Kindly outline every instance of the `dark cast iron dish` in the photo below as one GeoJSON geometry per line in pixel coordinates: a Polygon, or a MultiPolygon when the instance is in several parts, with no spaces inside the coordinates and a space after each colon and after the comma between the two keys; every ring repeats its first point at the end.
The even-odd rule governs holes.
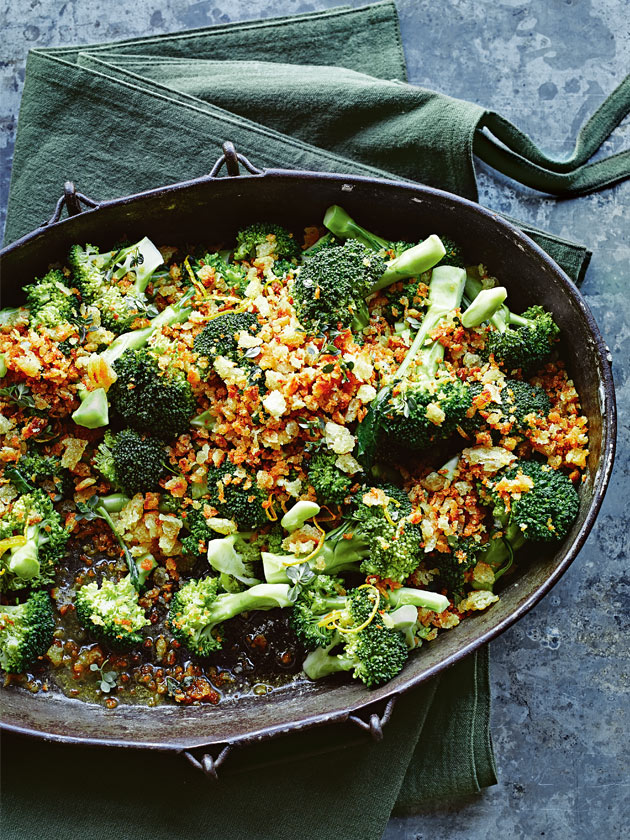
{"type": "Polygon", "coordinates": [[[319,725],[351,721],[379,738],[398,695],[443,671],[498,635],[524,615],[552,588],[580,551],[599,511],[612,469],[616,434],[616,413],[610,354],[582,295],[557,264],[521,231],[477,204],[440,190],[370,178],[304,171],[258,170],[228,144],[209,176],[101,203],[86,198],[68,182],[50,221],[0,252],[2,307],[19,304],[22,285],[45,272],[50,261],[64,261],[70,244],[91,242],[105,248],[125,236],[133,240],[148,235],[155,243],[229,241],[240,227],[261,219],[277,221],[296,231],[320,221],[329,204],[341,204],[365,226],[393,239],[416,238],[419,232],[439,232],[454,238],[508,288],[511,305],[518,312],[535,302],[552,311],[562,333],[562,353],[581,398],[582,408],[589,421],[590,447],[587,478],[582,486],[579,516],[566,539],[560,547],[519,553],[518,572],[506,580],[499,602],[428,644],[410,658],[402,673],[386,685],[370,691],[356,681],[328,680],[315,684],[300,679],[263,697],[251,695],[223,701],[216,707],[135,706],[121,705],[114,712],[52,692],[32,695],[21,689],[1,690],[2,726],[8,730],[56,741],[180,752],[211,777],[232,748],[319,725]],[[217,177],[224,164],[230,177],[217,177]],[[69,215],[61,220],[64,204],[69,215]]]}

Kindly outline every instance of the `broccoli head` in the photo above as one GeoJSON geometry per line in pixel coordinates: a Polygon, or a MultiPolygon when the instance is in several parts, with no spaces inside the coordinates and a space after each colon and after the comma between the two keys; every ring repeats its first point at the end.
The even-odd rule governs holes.
{"type": "Polygon", "coordinates": [[[265,510],[262,506],[265,496],[256,483],[256,479],[241,466],[237,467],[227,460],[219,467],[212,467],[208,469],[206,481],[209,503],[218,510],[220,515],[227,518],[233,519],[241,530],[253,530],[269,523],[265,510]]]}
{"type": "Polygon", "coordinates": [[[243,592],[218,594],[219,578],[205,578],[197,580],[193,579],[184,584],[172,598],[169,613],[168,623],[174,637],[194,655],[205,657],[222,647],[221,623],[249,610],[266,610],[278,607],[288,607],[292,605],[287,584],[272,585],[268,584],[259,584],[248,589],[243,592]]]}
{"type": "Polygon", "coordinates": [[[551,409],[551,403],[544,389],[539,386],[533,386],[525,381],[507,379],[500,392],[500,402],[494,401],[489,390],[485,390],[481,382],[473,382],[469,384],[473,408],[480,404],[472,417],[467,417],[460,425],[467,431],[476,431],[486,424],[493,428],[498,428],[510,423],[510,431],[521,433],[530,428],[532,417],[545,417],[551,409]]]}
{"type": "MultiPolygon", "coordinates": [[[[199,261],[192,269],[201,270],[206,273],[207,269],[211,269],[214,275],[215,280],[220,279],[223,283],[225,289],[231,291],[236,291],[239,295],[243,295],[248,284],[247,271],[245,267],[228,263],[221,253],[216,252],[212,253],[206,253],[199,261]]],[[[191,279],[186,271],[183,276],[184,281],[191,279]]]]}
{"type": "Polygon", "coordinates": [[[303,263],[293,285],[293,297],[298,316],[305,327],[316,329],[335,327],[340,323],[345,327],[361,323],[366,326],[369,319],[365,298],[386,270],[386,261],[372,250],[356,240],[348,240],[345,245],[330,247],[319,251],[303,263]]]}
{"type": "Polygon", "coordinates": [[[347,496],[353,483],[352,478],[336,466],[337,456],[331,452],[320,452],[313,456],[308,464],[308,479],[315,491],[318,501],[323,504],[341,504],[347,496]]]}
{"type": "Polygon", "coordinates": [[[485,351],[488,355],[492,354],[497,362],[501,363],[507,371],[521,369],[524,376],[530,375],[544,364],[549,357],[559,334],[559,330],[550,313],[539,306],[532,306],[521,315],[516,315],[503,306],[489,321],[495,329],[490,331],[487,338],[485,351]]]}
{"type": "Polygon", "coordinates": [[[100,586],[95,582],[84,585],[76,594],[74,603],[78,620],[87,631],[113,649],[127,649],[142,643],[143,637],[140,632],[142,628],[150,624],[143,609],[138,602],[138,593],[128,575],[116,582],[105,579],[100,586]]]}
{"type": "Polygon", "coordinates": [[[35,451],[30,451],[20,457],[15,467],[7,467],[4,474],[20,489],[19,480],[20,478],[28,484],[42,489],[49,490],[57,495],[69,495],[75,487],[71,476],[67,470],[62,467],[60,458],[53,455],[44,455],[35,451]]]}
{"type": "Polygon", "coordinates": [[[98,448],[95,458],[95,466],[114,488],[122,490],[132,496],[137,493],[144,493],[156,490],[160,479],[164,476],[167,453],[162,442],[131,429],[126,429],[114,434],[106,432],[104,440],[98,448]]]}
{"type": "Polygon", "coordinates": [[[531,460],[520,460],[506,470],[501,472],[490,486],[491,490],[491,498],[494,503],[493,515],[502,523],[507,523],[518,530],[527,540],[538,541],[554,541],[561,540],[565,537],[578,514],[579,506],[579,496],[569,478],[563,473],[537,461],[531,460]],[[519,498],[511,498],[510,511],[506,510],[504,502],[493,488],[500,481],[509,482],[519,478],[519,488],[522,483],[519,498]]]}
{"type": "Polygon", "coordinates": [[[449,591],[457,595],[461,594],[464,588],[467,573],[475,566],[484,548],[481,543],[470,537],[453,536],[448,538],[449,552],[431,554],[430,564],[438,567],[440,580],[449,591]]]}
{"type": "Polygon", "coordinates": [[[55,624],[53,609],[48,592],[41,591],[32,593],[26,601],[20,604],[10,606],[0,605],[0,667],[9,673],[23,673],[40,657],[44,655],[52,643],[55,624]]]}
{"type": "Polygon", "coordinates": [[[460,268],[465,268],[465,263],[463,253],[461,248],[455,241],[448,237],[440,236],[441,241],[444,247],[446,252],[438,265],[448,265],[460,268]]]}
{"type": "Polygon", "coordinates": [[[55,269],[48,272],[43,278],[35,280],[33,284],[24,287],[31,323],[35,327],[40,325],[51,328],[69,322],[74,322],[78,316],[79,304],[77,296],[68,288],[66,278],[60,270],[55,269]]]}
{"type": "Polygon", "coordinates": [[[328,646],[332,641],[335,633],[334,629],[327,627],[324,617],[336,610],[344,609],[346,603],[344,586],[340,578],[327,575],[313,574],[311,571],[303,585],[299,587],[291,617],[291,624],[298,638],[307,649],[311,649],[328,646]]]}
{"type": "Polygon", "coordinates": [[[319,647],[310,653],[303,665],[306,675],[313,680],[338,672],[349,671],[369,687],[375,687],[391,680],[401,671],[408,657],[408,649],[404,634],[386,626],[379,611],[381,599],[375,587],[361,587],[348,593],[345,607],[331,617],[331,624],[336,630],[331,643],[326,647],[319,647]],[[339,645],[343,646],[338,654],[333,653],[339,645]]]}
{"type": "Polygon", "coordinates": [[[0,587],[4,590],[14,590],[26,587],[37,588],[45,586],[53,582],[56,563],[62,558],[69,534],[63,526],[60,517],[46,492],[36,489],[18,497],[0,524],[0,587]]]}
{"type": "Polygon", "coordinates": [[[147,433],[163,439],[170,439],[188,430],[190,419],[195,412],[196,402],[191,387],[183,373],[178,370],[162,370],[153,354],[146,348],[127,350],[112,364],[118,378],[109,389],[108,395],[112,407],[125,424],[138,431],[147,433]]]}
{"type": "Polygon", "coordinates": [[[260,564],[261,554],[260,543],[251,532],[233,533],[223,538],[210,539],[208,543],[207,555],[209,566],[219,573],[221,586],[228,591],[237,591],[261,582],[257,576],[257,568],[260,564]]]}
{"type": "Polygon", "coordinates": [[[358,447],[356,456],[366,469],[371,467],[377,451],[403,449],[421,451],[433,443],[448,438],[466,418],[472,399],[469,388],[444,365],[444,346],[430,335],[433,330],[450,319],[459,307],[463,294],[466,274],[462,269],[449,266],[439,266],[433,269],[429,288],[428,308],[409,349],[393,380],[381,388],[357,430],[358,447]]]}
{"type": "Polygon", "coordinates": [[[361,564],[361,571],[367,575],[376,575],[382,578],[401,582],[411,575],[422,559],[421,548],[422,535],[419,526],[409,522],[412,506],[405,492],[391,485],[386,485],[376,488],[364,488],[355,495],[350,514],[350,530],[356,538],[368,544],[367,556],[361,564]]]}
{"type": "Polygon", "coordinates": [[[278,224],[260,222],[253,224],[238,232],[236,239],[237,245],[234,255],[234,259],[239,260],[256,258],[259,247],[266,254],[274,254],[278,257],[289,260],[296,259],[301,255],[300,247],[290,232],[278,224]]]}
{"type": "Polygon", "coordinates": [[[239,361],[241,356],[238,345],[238,336],[241,330],[252,334],[258,331],[259,325],[257,316],[250,312],[226,312],[211,320],[195,338],[193,344],[193,348],[195,352],[211,361],[218,356],[223,356],[235,361],[239,361]]]}

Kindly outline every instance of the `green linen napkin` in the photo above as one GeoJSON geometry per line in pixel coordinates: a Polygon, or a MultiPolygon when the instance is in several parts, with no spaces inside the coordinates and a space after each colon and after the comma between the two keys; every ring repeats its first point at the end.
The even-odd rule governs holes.
{"type": "MultiPolygon", "coordinates": [[[[358,9],[343,8],[285,18],[225,25],[183,33],[93,46],[34,50],[29,54],[14,162],[6,237],[11,242],[45,220],[65,178],[74,180],[82,192],[102,200],[207,173],[227,138],[257,166],[325,170],[422,182],[477,199],[473,152],[532,187],[568,196],[629,176],[627,152],[596,164],[585,163],[628,107],[628,88],[622,85],[582,132],[572,167],[549,160],[511,125],[483,107],[408,85],[395,7],[389,1],[358,9]]],[[[139,754],[42,744],[15,737],[3,737],[5,836],[30,837],[43,824],[51,836],[164,838],[187,831],[235,838],[318,838],[336,835],[348,840],[378,840],[391,811],[413,812],[439,801],[476,792],[496,781],[489,729],[490,699],[487,650],[483,650],[400,699],[380,745],[342,726],[294,736],[231,755],[215,788],[178,757],[139,754]]],[[[579,283],[590,257],[587,248],[523,226],[579,283]]]]}

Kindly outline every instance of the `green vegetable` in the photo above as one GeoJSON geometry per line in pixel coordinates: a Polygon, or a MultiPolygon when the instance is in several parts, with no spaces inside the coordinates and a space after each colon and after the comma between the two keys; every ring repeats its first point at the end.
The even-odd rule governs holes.
{"type": "Polygon", "coordinates": [[[290,533],[301,528],[310,519],[318,515],[321,509],[317,503],[304,500],[300,500],[293,505],[282,518],[280,523],[283,529],[290,533]]]}
{"type": "Polygon", "coordinates": [[[40,279],[36,279],[34,283],[24,287],[27,304],[29,309],[31,325],[35,327],[42,325],[51,328],[69,322],[75,321],[78,315],[79,303],[77,296],[68,288],[66,278],[60,270],[53,269],[40,279]]]}
{"type": "Polygon", "coordinates": [[[207,656],[222,647],[221,624],[241,613],[250,610],[266,610],[278,607],[290,607],[292,603],[288,596],[289,588],[287,584],[270,585],[266,584],[258,584],[243,592],[223,594],[217,594],[219,578],[205,578],[197,580],[191,580],[184,584],[172,598],[168,621],[171,631],[176,639],[186,646],[192,654],[203,657],[207,656]]]}
{"type": "Polygon", "coordinates": [[[258,317],[253,313],[249,312],[226,312],[211,320],[194,339],[193,350],[212,362],[218,356],[224,356],[237,362],[242,358],[242,352],[238,347],[238,335],[242,330],[252,334],[258,331],[259,327],[258,317]]]}
{"type": "Polygon", "coordinates": [[[96,468],[114,488],[121,489],[131,495],[153,491],[158,488],[159,481],[165,473],[166,449],[161,442],[151,437],[143,436],[133,429],[126,429],[114,434],[106,432],[104,440],[98,447],[94,462],[96,468]]]}
{"type": "Polygon", "coordinates": [[[46,591],[33,592],[26,601],[20,604],[10,606],[4,605],[0,606],[0,667],[9,673],[23,673],[40,657],[44,655],[52,643],[55,623],[51,599],[46,591]]]}
{"type": "Polygon", "coordinates": [[[149,625],[150,621],[146,618],[144,610],[138,603],[138,592],[130,577],[127,576],[116,582],[105,579],[100,586],[95,582],[84,585],[76,594],[74,603],[78,620],[92,635],[113,649],[127,649],[142,643],[143,637],[140,632],[142,628],[149,625]]]}
{"type": "Polygon", "coordinates": [[[319,452],[312,457],[308,464],[308,480],[313,487],[319,501],[323,504],[341,504],[348,495],[353,482],[352,477],[338,468],[335,463],[338,456],[331,452],[319,452]]]}
{"type": "Polygon", "coordinates": [[[146,348],[127,350],[112,364],[118,378],[109,389],[109,399],[112,407],[125,424],[137,430],[165,439],[170,439],[188,430],[190,419],[195,410],[196,402],[190,385],[182,371],[167,369],[162,371],[156,355],[146,348]]]}
{"type": "MultiPolygon", "coordinates": [[[[100,358],[108,364],[113,365],[128,350],[139,350],[145,346],[153,334],[159,332],[163,327],[185,321],[192,310],[186,305],[195,293],[194,287],[178,301],[165,309],[151,321],[150,325],[144,328],[128,332],[118,336],[106,350],[99,354],[100,358]]],[[[103,388],[98,388],[91,391],[81,388],[78,393],[82,404],[72,415],[74,422],[88,428],[98,428],[109,425],[107,394],[103,388]]]]}
{"type": "Polygon", "coordinates": [[[298,258],[301,253],[300,248],[290,232],[281,226],[273,223],[260,222],[251,225],[238,232],[236,239],[237,247],[234,253],[234,260],[252,259],[256,257],[258,246],[269,244],[271,236],[275,239],[273,252],[279,257],[290,260],[298,258]]]}
{"type": "Polygon", "coordinates": [[[357,431],[359,461],[367,468],[371,467],[378,448],[389,447],[421,451],[436,441],[448,438],[464,420],[471,405],[471,394],[465,384],[444,367],[444,346],[438,341],[429,338],[429,333],[451,317],[461,300],[465,281],[465,271],[445,265],[433,269],[428,298],[429,307],[393,382],[381,388],[357,431]]]}
{"type": "Polygon", "coordinates": [[[62,558],[69,535],[62,524],[61,517],[54,508],[49,496],[43,490],[35,489],[19,496],[0,524],[0,541],[16,538],[13,545],[5,544],[6,550],[0,558],[0,567],[3,572],[0,576],[0,587],[4,590],[15,590],[27,587],[40,588],[53,582],[56,563],[62,558]]]}
{"type": "Polygon", "coordinates": [[[408,657],[408,650],[404,634],[386,626],[377,611],[366,627],[378,596],[371,587],[349,591],[345,608],[341,611],[336,623],[339,629],[328,646],[317,648],[308,655],[303,665],[304,672],[310,679],[315,680],[339,672],[350,672],[368,687],[376,687],[393,679],[402,669],[408,657]],[[334,652],[338,645],[342,645],[340,654],[334,652]]]}

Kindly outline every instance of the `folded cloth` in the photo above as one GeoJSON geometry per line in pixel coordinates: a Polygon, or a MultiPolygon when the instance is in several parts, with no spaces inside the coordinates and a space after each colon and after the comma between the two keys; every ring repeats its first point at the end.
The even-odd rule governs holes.
{"type": "MultiPolygon", "coordinates": [[[[284,18],[224,25],[183,33],[91,46],[33,50],[29,55],[13,168],[6,237],[11,242],[45,220],[65,178],[74,180],[82,192],[102,200],[202,175],[216,159],[221,142],[229,139],[258,166],[324,170],[422,182],[477,199],[473,152],[535,188],[569,196],[628,176],[628,152],[591,165],[585,162],[627,110],[628,88],[622,85],[582,132],[572,166],[550,161],[508,122],[480,106],[407,84],[395,6],[388,1],[358,9],[342,8],[284,18]]],[[[349,840],[378,840],[392,810],[412,812],[452,798],[475,793],[496,781],[489,727],[490,703],[487,650],[481,650],[445,673],[400,698],[380,744],[339,726],[246,749],[230,758],[215,788],[177,756],[133,754],[47,744],[4,735],[4,826],[6,838],[31,836],[44,824],[51,836],[158,838],[186,832],[217,834],[222,838],[315,838],[337,836],[349,840]]],[[[579,283],[591,255],[586,247],[522,226],[579,283]]]]}

